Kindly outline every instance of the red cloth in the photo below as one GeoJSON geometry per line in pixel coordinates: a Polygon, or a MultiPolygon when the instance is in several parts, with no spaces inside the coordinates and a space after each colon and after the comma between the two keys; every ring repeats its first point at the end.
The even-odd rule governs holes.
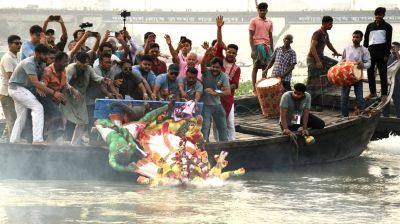
{"type": "MultiPolygon", "coordinates": [[[[228,62],[227,62],[223,54],[223,46],[222,46],[218,44],[215,47],[215,56],[221,58],[223,61],[224,66],[223,66],[222,70],[227,76],[229,80],[230,84],[235,84],[238,88],[239,84],[240,76],[241,71],[239,65],[238,67],[234,62],[228,72],[227,70],[226,72],[225,67],[227,64],[232,64],[228,62]]],[[[223,106],[225,110],[226,114],[226,116],[228,116],[231,110],[232,106],[234,102],[234,98],[235,90],[231,90],[231,95],[229,96],[224,96],[219,99],[221,99],[221,103],[223,106]]]]}

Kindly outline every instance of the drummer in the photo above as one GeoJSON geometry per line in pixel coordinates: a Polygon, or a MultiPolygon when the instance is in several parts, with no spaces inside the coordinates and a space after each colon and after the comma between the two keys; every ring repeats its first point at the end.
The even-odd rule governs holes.
{"type": "Polygon", "coordinates": [[[290,82],[291,84],[292,71],[297,63],[296,53],[290,46],[293,41],[293,36],[290,34],[286,34],[283,39],[284,45],[276,49],[273,54],[272,58],[267,67],[262,74],[263,78],[267,78],[268,71],[275,63],[272,73],[272,77],[282,78],[282,84],[285,90],[290,92],[291,88],[290,82]]]}
{"type": "MultiPolygon", "coordinates": [[[[363,33],[359,30],[355,30],[352,35],[352,40],[353,44],[345,48],[343,52],[342,61],[353,62],[357,65],[357,69],[368,69],[371,65],[371,58],[368,49],[361,45],[360,44],[363,38],[363,33]]],[[[361,78],[359,81],[352,85],[348,86],[343,86],[341,93],[341,112],[342,116],[347,117],[349,116],[348,102],[350,90],[351,86],[354,86],[354,91],[355,93],[357,106],[354,114],[357,115],[359,111],[365,109],[366,104],[363,95],[363,82],[361,78]]]]}
{"type": "Polygon", "coordinates": [[[307,128],[309,127],[313,129],[324,129],[325,125],[324,121],[314,115],[310,114],[311,102],[311,95],[306,92],[306,86],[302,83],[298,83],[294,85],[294,91],[289,91],[283,94],[280,103],[280,124],[284,135],[288,135],[302,127],[302,135],[309,135],[307,128]]]}

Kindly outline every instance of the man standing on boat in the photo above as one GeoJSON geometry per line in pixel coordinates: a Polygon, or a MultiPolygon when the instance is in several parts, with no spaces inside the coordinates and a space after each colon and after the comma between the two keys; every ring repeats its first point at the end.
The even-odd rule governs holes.
{"type": "Polygon", "coordinates": [[[43,70],[45,67],[46,58],[50,48],[43,44],[38,44],[35,49],[35,55],[27,58],[23,60],[18,64],[10,78],[8,90],[10,95],[14,100],[17,117],[11,134],[10,141],[12,143],[20,142],[21,133],[27,117],[28,110],[30,108],[32,117],[33,144],[44,144],[43,136],[44,116],[44,110],[42,104],[37,99],[34,94],[36,94],[36,89],[55,98],[58,101],[64,101],[64,97],[62,93],[53,90],[47,87],[40,82],[38,77],[42,76],[43,70]]]}
{"type": "Polygon", "coordinates": [[[19,61],[17,54],[20,51],[22,42],[20,37],[16,35],[10,35],[8,38],[8,44],[9,50],[5,53],[1,59],[0,64],[0,100],[2,107],[3,112],[6,120],[8,134],[8,138],[10,138],[13,126],[16,118],[16,114],[14,105],[14,101],[8,93],[9,79],[14,71],[19,61]]]}
{"type": "Polygon", "coordinates": [[[284,134],[289,135],[293,131],[297,131],[299,127],[302,127],[302,131],[301,131],[303,135],[309,135],[308,131],[308,127],[315,129],[323,129],[325,125],[324,121],[310,113],[311,103],[311,95],[306,92],[306,86],[302,83],[298,83],[294,85],[294,91],[289,91],[283,94],[281,99],[280,106],[280,123],[283,133],[284,134]]]}
{"type": "Polygon", "coordinates": [[[365,32],[364,45],[369,50],[371,57],[371,67],[367,70],[369,87],[370,93],[365,99],[370,99],[376,97],[377,95],[375,77],[375,65],[377,66],[379,73],[381,85],[381,90],[382,100],[385,101],[387,97],[388,92],[387,71],[387,63],[390,52],[391,45],[392,39],[392,26],[383,19],[386,13],[386,9],[382,7],[378,7],[375,11],[375,21],[369,24],[368,25],[365,32]]]}
{"type": "Polygon", "coordinates": [[[273,24],[271,20],[265,17],[268,11],[268,4],[264,2],[257,4],[258,17],[253,18],[250,22],[249,29],[249,39],[251,50],[251,56],[253,60],[252,81],[253,87],[253,91],[255,94],[255,84],[257,80],[257,73],[259,69],[265,69],[269,60],[270,60],[273,50],[273,38],[272,34],[273,30],[273,24]]]}
{"type": "Polygon", "coordinates": [[[217,42],[214,47],[216,56],[223,60],[223,64],[222,71],[226,74],[228,78],[231,91],[231,95],[223,96],[221,98],[221,102],[223,106],[227,116],[227,129],[228,141],[232,141],[235,140],[234,110],[234,97],[235,91],[238,87],[241,73],[241,69],[236,63],[236,58],[238,50],[238,46],[234,44],[230,44],[226,47],[225,56],[223,55],[223,51],[225,47],[222,36],[222,26],[224,25],[224,21],[222,16],[218,16],[216,20],[217,28],[217,42]]]}
{"type": "Polygon", "coordinates": [[[64,118],[71,123],[75,124],[75,128],[73,136],[71,142],[72,145],[81,145],[81,138],[84,132],[85,128],[89,123],[88,110],[87,112],[86,99],[87,89],[90,81],[92,80],[99,83],[102,82],[112,82],[110,79],[97,75],[93,68],[89,65],[90,61],[89,54],[83,52],[79,52],[76,57],[76,63],[71,63],[66,69],[66,73],[68,82],[70,86],[79,91],[80,97],[76,98],[75,96],[70,93],[66,92],[66,104],[61,106],[60,108],[64,118]]]}
{"type": "MultiPolygon", "coordinates": [[[[324,56],[324,50],[326,45],[333,53],[333,56],[342,56],[335,49],[331,43],[329,37],[329,35],[327,31],[332,29],[333,23],[333,18],[330,16],[323,16],[321,28],[314,32],[312,36],[310,48],[309,52],[307,56],[308,77],[307,84],[307,88],[313,98],[317,97],[318,95],[322,93],[321,90],[323,87],[327,87],[327,82],[322,83],[321,78],[322,75],[326,75],[329,68],[337,64],[337,61],[326,56],[324,56]]],[[[324,90],[327,91],[327,89],[324,90]]]]}
{"type": "MultiPolygon", "coordinates": [[[[369,52],[365,47],[360,45],[363,37],[363,33],[359,30],[355,30],[352,35],[352,39],[353,45],[345,48],[343,54],[342,61],[352,62],[356,64],[358,69],[368,69],[371,65],[371,58],[369,52]]],[[[348,102],[350,90],[351,86],[354,86],[354,90],[356,98],[357,106],[357,111],[365,109],[366,104],[363,96],[363,81],[362,79],[350,86],[343,86],[341,94],[341,110],[342,116],[347,117],[349,116],[348,106],[348,102]]]]}
{"type": "Polygon", "coordinates": [[[284,45],[276,49],[273,54],[272,58],[267,67],[263,72],[263,78],[267,77],[268,70],[275,64],[272,73],[273,77],[281,78],[283,87],[287,91],[291,90],[291,84],[292,71],[297,63],[296,52],[292,49],[290,45],[293,41],[293,36],[290,34],[286,34],[283,40],[284,45]]]}
{"type": "MultiPolygon", "coordinates": [[[[394,88],[392,97],[395,108],[395,114],[397,118],[400,118],[400,69],[396,71],[395,77],[394,88]]],[[[400,61],[400,53],[399,55],[400,49],[400,43],[398,42],[393,42],[392,44],[391,53],[388,60],[388,66],[392,65],[392,64],[397,62],[397,64],[399,59],[400,61]]],[[[384,108],[383,112],[383,116],[385,117],[389,117],[390,111],[390,104],[389,104],[384,108]]]]}
{"type": "Polygon", "coordinates": [[[218,132],[219,141],[228,141],[227,133],[226,114],[221,102],[220,98],[223,96],[227,96],[231,94],[231,90],[228,79],[226,74],[222,72],[223,62],[220,58],[216,57],[210,60],[213,55],[211,47],[208,47],[208,43],[205,43],[203,46],[206,50],[205,54],[202,61],[201,66],[203,73],[203,79],[204,91],[202,96],[202,100],[204,104],[202,112],[203,119],[202,131],[205,141],[209,142],[209,136],[211,125],[212,120],[214,120],[216,124],[218,132]],[[210,62],[211,67],[207,69],[206,65],[210,62]]]}

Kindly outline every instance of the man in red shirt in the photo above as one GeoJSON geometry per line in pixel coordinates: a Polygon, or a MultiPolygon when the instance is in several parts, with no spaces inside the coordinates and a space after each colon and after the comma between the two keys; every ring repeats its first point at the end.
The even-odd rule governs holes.
{"type": "Polygon", "coordinates": [[[227,129],[228,141],[232,141],[235,140],[234,110],[234,95],[235,89],[237,89],[239,85],[240,75],[241,71],[239,66],[235,65],[238,48],[238,46],[234,44],[229,44],[226,48],[222,38],[222,26],[224,25],[223,16],[218,16],[216,20],[217,30],[217,42],[215,46],[214,45],[216,55],[214,56],[221,58],[223,61],[223,66],[222,70],[228,77],[230,85],[231,91],[231,95],[221,97],[221,102],[225,110],[227,117],[227,129]],[[225,56],[222,54],[225,48],[225,56]]]}

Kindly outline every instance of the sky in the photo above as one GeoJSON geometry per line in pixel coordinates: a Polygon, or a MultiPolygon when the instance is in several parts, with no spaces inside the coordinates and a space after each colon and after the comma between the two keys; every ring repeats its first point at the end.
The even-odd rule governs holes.
{"type": "MultiPolygon", "coordinates": [[[[73,8],[79,8],[86,7],[90,8],[97,7],[104,7],[114,9],[126,8],[130,10],[136,9],[145,10],[161,9],[171,11],[169,10],[182,11],[189,9],[193,11],[213,11],[217,10],[224,11],[243,11],[254,10],[255,6],[255,0],[170,0],[106,0],[102,2],[109,2],[101,4],[99,0],[39,0],[18,0],[13,3],[12,7],[25,7],[28,5],[37,5],[42,8],[51,6],[55,8],[64,8],[68,7],[73,8]]],[[[380,5],[388,7],[399,7],[399,0],[322,0],[270,0],[266,2],[270,5],[269,9],[278,11],[285,10],[300,10],[304,9],[323,10],[334,8],[347,8],[353,2],[353,9],[373,9],[380,5]]],[[[10,7],[9,0],[0,0],[0,7],[10,7]]]]}

